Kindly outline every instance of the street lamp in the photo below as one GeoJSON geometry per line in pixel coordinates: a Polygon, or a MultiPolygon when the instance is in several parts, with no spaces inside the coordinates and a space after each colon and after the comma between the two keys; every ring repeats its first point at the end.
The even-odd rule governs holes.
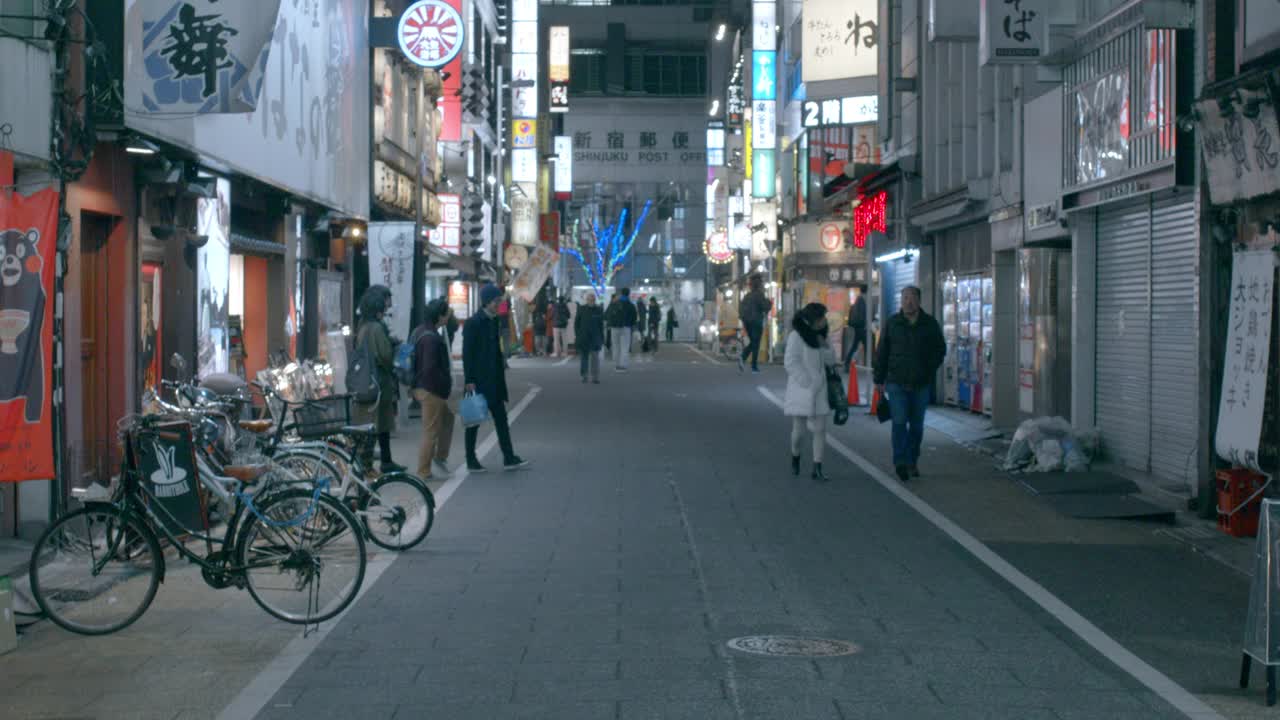
{"type": "Polygon", "coordinates": [[[726,23],[721,23],[718,27],[717,33],[714,39],[718,42],[724,40],[726,34],[727,28],[726,23]]]}

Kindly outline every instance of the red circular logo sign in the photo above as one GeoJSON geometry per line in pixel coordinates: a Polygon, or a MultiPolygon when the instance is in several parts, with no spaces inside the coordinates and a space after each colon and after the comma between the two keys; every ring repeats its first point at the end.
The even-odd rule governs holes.
{"type": "Polygon", "coordinates": [[[458,10],[442,0],[420,0],[411,5],[401,16],[398,27],[399,45],[406,58],[420,66],[430,68],[442,67],[455,59],[462,49],[465,30],[458,10]]]}
{"type": "Polygon", "coordinates": [[[841,231],[838,225],[834,224],[827,224],[822,227],[820,233],[820,243],[822,248],[828,252],[834,252],[839,250],[842,244],[843,239],[841,231]]]}
{"type": "Polygon", "coordinates": [[[710,236],[706,241],[705,253],[709,261],[715,264],[724,264],[733,260],[733,251],[729,246],[727,233],[723,231],[717,231],[710,236]]]}

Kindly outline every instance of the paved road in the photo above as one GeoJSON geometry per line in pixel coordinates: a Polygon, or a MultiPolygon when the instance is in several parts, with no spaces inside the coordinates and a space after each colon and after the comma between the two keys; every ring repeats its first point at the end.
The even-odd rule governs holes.
{"type": "MultiPolygon", "coordinates": [[[[909,488],[917,494],[1012,564],[1003,576],[884,486],[886,429],[861,416],[835,434],[847,455],[828,452],[828,486],[789,474],[786,423],[766,392],[781,393],[781,371],[746,376],[683,347],[665,345],[659,362],[638,363],[628,375],[606,372],[603,385],[579,385],[575,367],[540,361],[515,369],[515,401],[524,399],[514,431],[518,451],[536,464],[526,473],[477,475],[439,489],[444,503],[429,541],[408,554],[374,558],[380,574],[353,608],[320,638],[300,639],[257,617],[243,594],[188,593],[223,600],[197,614],[161,605],[119,638],[88,641],[42,627],[33,637],[44,644],[0,660],[0,686],[8,669],[19,682],[15,717],[212,717],[309,718],[698,718],[840,719],[863,718],[1171,718],[1204,701],[1227,717],[1268,717],[1256,690],[1248,696],[1232,688],[1247,581],[1139,524],[1089,523],[1058,518],[990,469],[987,461],[930,433],[926,477],[909,488]],[[759,657],[728,649],[730,639],[767,634],[831,639],[854,644],[856,653],[837,657],[759,657]],[[73,653],[77,673],[101,683],[116,675],[115,691],[73,701],[23,659],[48,665],[73,653]],[[1020,572],[1071,607],[1051,613],[1008,579],[1020,572]],[[1098,633],[1081,637],[1072,608],[1098,633]],[[148,648],[102,652],[102,641],[148,648]],[[1107,651],[1109,637],[1141,658],[1107,651]]],[[[397,441],[402,456],[412,445],[411,431],[397,441]]]]}

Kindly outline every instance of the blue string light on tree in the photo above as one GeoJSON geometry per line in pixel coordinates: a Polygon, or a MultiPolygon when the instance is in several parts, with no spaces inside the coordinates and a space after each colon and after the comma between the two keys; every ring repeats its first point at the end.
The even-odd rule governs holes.
{"type": "Polygon", "coordinates": [[[624,238],[627,210],[621,212],[617,221],[603,228],[593,218],[587,231],[589,243],[584,245],[579,223],[575,221],[575,233],[576,247],[562,248],[562,252],[576,258],[586,274],[589,283],[600,297],[604,297],[616,272],[622,268],[649,213],[653,201],[647,201],[631,232],[624,238]]]}

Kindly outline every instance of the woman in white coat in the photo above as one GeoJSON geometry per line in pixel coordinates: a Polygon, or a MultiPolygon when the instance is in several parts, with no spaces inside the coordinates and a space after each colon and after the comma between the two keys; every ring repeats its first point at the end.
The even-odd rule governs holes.
{"type": "Polygon", "coordinates": [[[791,449],[793,474],[800,475],[801,444],[807,431],[812,437],[813,466],[812,478],[820,483],[829,481],[822,471],[827,417],[832,411],[827,394],[826,368],[836,364],[834,354],[828,343],[827,307],[818,303],[811,303],[800,310],[792,321],[793,328],[787,339],[785,354],[785,366],[787,381],[783,413],[792,419],[791,449]]]}

